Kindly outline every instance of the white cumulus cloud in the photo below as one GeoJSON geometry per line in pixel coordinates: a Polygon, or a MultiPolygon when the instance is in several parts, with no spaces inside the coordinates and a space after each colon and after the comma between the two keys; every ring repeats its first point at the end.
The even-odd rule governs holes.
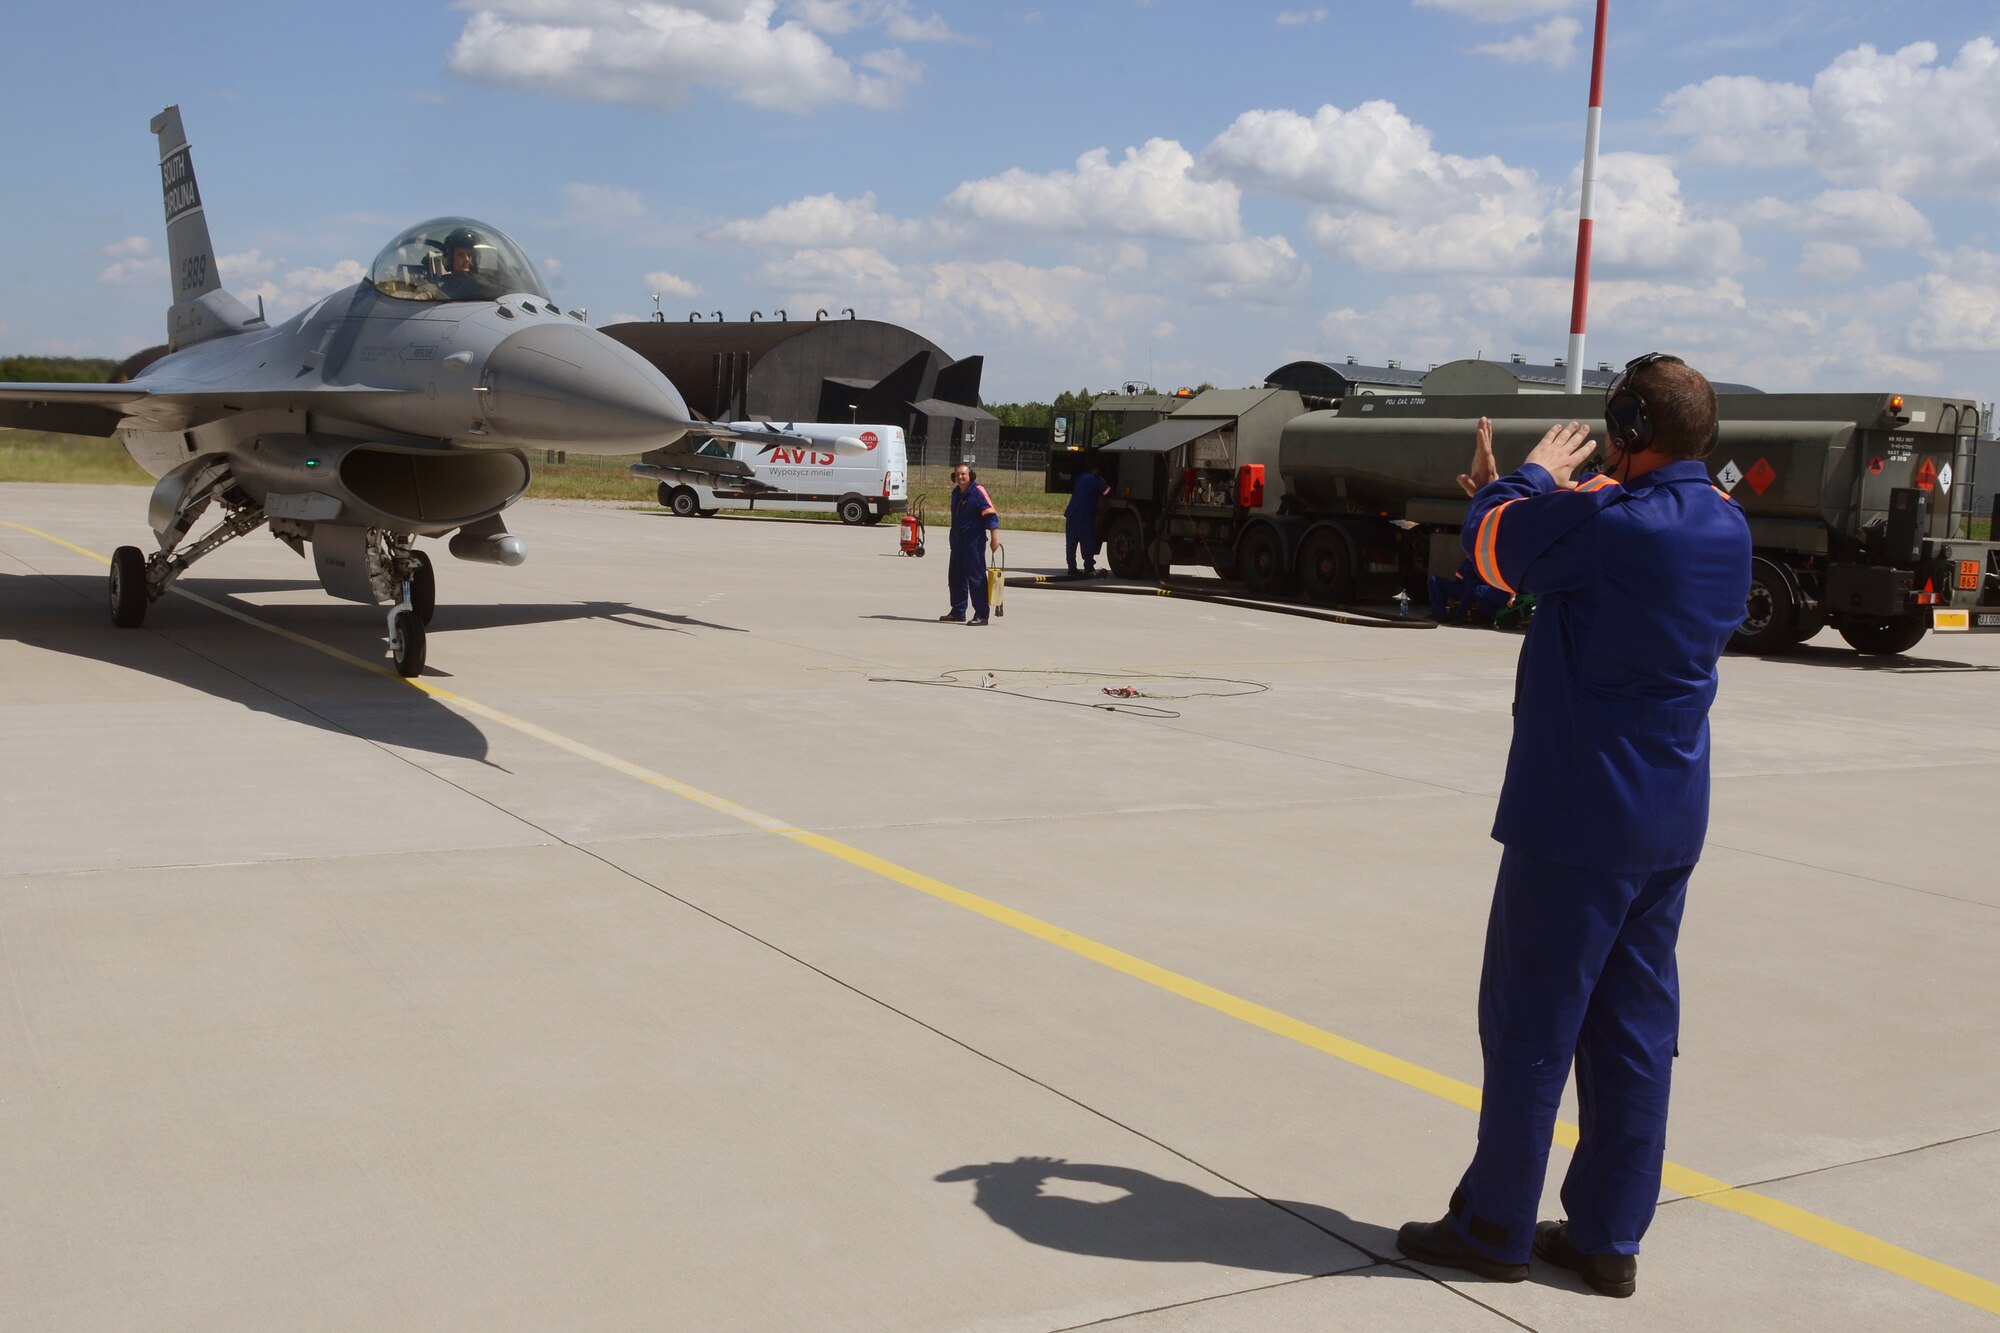
{"type": "Polygon", "coordinates": [[[946,209],[968,219],[1020,230],[1138,236],[1194,241],[1230,241],[1241,235],[1240,190],[1230,181],[1195,179],[1193,156],[1177,141],[1155,138],[1138,148],[1128,148],[1120,161],[1112,163],[1108,149],[1095,149],[1078,157],[1074,170],[1038,174],[1015,168],[990,178],[962,183],[945,200],[946,209]]]}
{"type": "Polygon", "coordinates": [[[669,271],[649,271],[645,276],[645,283],[648,291],[663,296],[671,296],[687,299],[699,297],[703,290],[692,282],[669,271]]]}
{"type": "Polygon", "coordinates": [[[1912,348],[1926,352],[2000,352],[2000,255],[1971,248],[1962,248],[1938,257],[1935,269],[1917,282],[1917,316],[1910,322],[1908,334],[1912,348]]]}
{"type": "Polygon", "coordinates": [[[1833,182],[1908,192],[2000,196],[2000,43],[1984,36],[1965,43],[1951,62],[1942,64],[1936,44],[1918,41],[1889,54],[1866,44],[1842,54],[1816,76],[1810,88],[1744,76],[1719,77],[1669,93],[1662,103],[1665,129],[1688,138],[1692,156],[1730,165],[1763,166],[1808,163],[1833,182]]]}
{"type": "Polygon", "coordinates": [[[1320,6],[1309,9],[1280,12],[1276,17],[1276,23],[1280,26],[1301,26],[1323,22],[1328,16],[1329,12],[1326,7],[1320,6]]]}
{"type": "Polygon", "coordinates": [[[1291,110],[1256,110],[1243,113],[1201,153],[1202,174],[1231,181],[1238,185],[1309,201],[1352,205],[1391,216],[1444,209],[1480,197],[1508,198],[1532,193],[1536,186],[1534,172],[1508,166],[1495,157],[1468,158],[1436,151],[1429,129],[1416,125],[1389,101],[1365,102],[1350,111],[1325,104],[1309,119],[1291,110]]]}
{"type": "Polygon", "coordinates": [[[264,255],[261,250],[253,249],[248,251],[219,256],[216,261],[217,270],[225,285],[231,287],[246,283],[261,281],[278,271],[281,261],[264,255]]]}
{"type": "Polygon", "coordinates": [[[881,27],[896,41],[953,41],[962,40],[937,13],[919,16],[905,0],[788,0],[785,12],[818,31],[838,35],[871,27],[881,27]]]}
{"type": "Polygon", "coordinates": [[[717,239],[789,248],[820,248],[916,240],[937,229],[927,223],[897,219],[881,212],[872,191],[855,199],[844,199],[834,194],[810,196],[776,206],[758,218],[734,220],[711,229],[708,235],[717,239]]]}
{"type": "Polygon", "coordinates": [[[1311,270],[1283,236],[1253,237],[1196,248],[1189,256],[1189,271],[1205,292],[1217,300],[1272,305],[1286,304],[1295,299],[1311,270]]]}
{"type": "Polygon", "coordinates": [[[115,259],[129,259],[140,258],[151,254],[153,250],[153,242],[149,237],[136,234],[101,247],[100,253],[115,259]]]}
{"type": "Polygon", "coordinates": [[[1861,275],[1867,266],[1859,247],[1841,243],[1821,241],[1808,241],[1804,247],[1797,271],[1802,277],[1821,282],[1843,282],[1861,275]]]}
{"type": "Polygon", "coordinates": [[[164,286],[167,275],[166,260],[157,256],[144,257],[120,259],[100,270],[96,279],[99,284],[109,286],[139,286],[157,283],[164,286]]]}
{"type": "MultiPolygon", "coordinates": [[[[803,112],[831,102],[883,108],[899,104],[906,86],[920,77],[921,67],[893,47],[869,51],[850,60],[836,53],[819,30],[803,18],[778,18],[776,0],[639,0],[621,5],[593,0],[478,0],[446,63],[452,73],[475,82],[583,100],[662,108],[684,105],[694,87],[709,87],[759,109],[803,112]]],[[[817,6],[822,22],[838,22],[837,10],[857,15],[862,9],[893,9],[909,17],[899,6],[828,5],[817,6]]]]}
{"type": "Polygon", "coordinates": [[[1898,194],[1881,189],[1838,189],[1825,191],[1801,204],[1770,198],[1759,200],[1749,210],[1753,220],[1785,226],[1824,242],[1889,249],[1909,249],[1929,244],[1934,238],[1933,228],[1921,210],[1898,194]]]}
{"type": "Polygon", "coordinates": [[[1510,63],[1544,63],[1558,68],[1567,66],[1575,57],[1581,24],[1576,20],[1565,16],[1552,19],[1535,27],[1532,31],[1507,40],[1478,45],[1473,48],[1478,53],[1490,55],[1510,63]]]}

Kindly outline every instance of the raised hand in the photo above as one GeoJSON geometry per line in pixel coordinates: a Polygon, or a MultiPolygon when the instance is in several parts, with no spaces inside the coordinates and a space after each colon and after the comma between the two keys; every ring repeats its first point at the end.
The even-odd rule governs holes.
{"type": "Polygon", "coordinates": [[[1589,437],[1589,429],[1575,421],[1551,427],[1538,444],[1530,452],[1525,462],[1539,465],[1550,473],[1557,486],[1563,489],[1574,489],[1577,484],[1572,475],[1596,451],[1596,442],[1589,437]]]}
{"type": "Polygon", "coordinates": [[[1470,472],[1457,476],[1458,483],[1468,497],[1474,496],[1478,490],[1498,476],[1497,468],[1492,449],[1493,430],[1490,418],[1480,417],[1475,434],[1475,451],[1470,472]]]}

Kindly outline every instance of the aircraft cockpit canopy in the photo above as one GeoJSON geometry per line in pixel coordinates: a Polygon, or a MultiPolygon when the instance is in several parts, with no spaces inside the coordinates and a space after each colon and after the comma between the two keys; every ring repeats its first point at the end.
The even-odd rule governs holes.
{"type": "Polygon", "coordinates": [[[509,294],[531,294],[548,301],[547,292],[526,255],[510,237],[490,225],[462,217],[441,217],[424,222],[405,231],[380,252],[371,266],[369,281],[380,293],[401,299],[431,301],[494,300],[509,294]]]}

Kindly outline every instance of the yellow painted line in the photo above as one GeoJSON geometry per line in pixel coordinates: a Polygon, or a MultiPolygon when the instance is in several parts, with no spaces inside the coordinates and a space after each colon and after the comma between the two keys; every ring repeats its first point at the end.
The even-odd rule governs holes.
{"type": "MultiPolygon", "coordinates": [[[[1479,1088],[1235,995],[826,836],[803,829],[425,681],[412,679],[401,682],[435,699],[566,752],[1047,943],[1216,1012],[1471,1111],[1480,1109],[1479,1088]]],[[[1804,1210],[1669,1161],[1662,1171],[1666,1187],[1690,1199],[1731,1211],[1838,1254],[1924,1286],[1986,1312],[2000,1315],[2000,1285],[1804,1210]]],[[[365,660],[207,598],[174,589],[180,595],[266,632],[393,680],[401,680],[387,664],[365,660]]],[[[37,529],[0,520],[0,526],[15,528],[107,565],[108,558],[37,529]]],[[[1577,1146],[1578,1127],[1559,1120],[1554,1141],[1569,1149],[1577,1146]]]]}

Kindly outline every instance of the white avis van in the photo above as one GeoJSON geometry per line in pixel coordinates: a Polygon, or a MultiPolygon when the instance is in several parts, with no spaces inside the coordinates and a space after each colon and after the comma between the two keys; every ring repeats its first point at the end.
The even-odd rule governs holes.
{"type": "MultiPolygon", "coordinates": [[[[732,488],[724,478],[713,485],[687,481],[662,481],[658,489],[659,504],[682,516],[709,515],[722,508],[837,513],[843,523],[872,525],[906,508],[907,459],[904,432],[898,426],[843,423],[777,423],[782,430],[829,444],[826,450],[771,444],[711,440],[698,447],[697,454],[738,460],[750,466],[754,477],[742,488],[732,488]],[[859,438],[866,450],[857,454],[836,454],[830,450],[833,440],[859,438]]],[[[729,423],[749,430],[763,423],[729,423]]]]}

